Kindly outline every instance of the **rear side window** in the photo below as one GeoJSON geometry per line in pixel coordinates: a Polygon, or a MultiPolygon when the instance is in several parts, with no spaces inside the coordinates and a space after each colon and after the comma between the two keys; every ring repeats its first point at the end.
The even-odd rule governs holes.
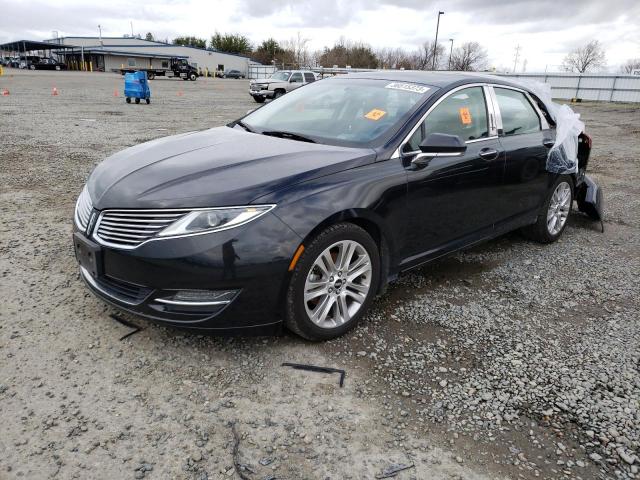
{"type": "Polygon", "coordinates": [[[503,132],[505,136],[537,132],[541,130],[540,119],[529,101],[523,93],[515,90],[494,87],[495,92],[502,120],[503,128],[503,132]]]}
{"type": "Polygon", "coordinates": [[[306,83],[310,83],[315,81],[315,77],[313,73],[305,73],[304,75],[306,83]]]}
{"type": "Polygon", "coordinates": [[[296,72],[298,73],[295,73],[291,76],[290,81],[292,83],[301,83],[303,82],[302,73],[296,72]]]}
{"type": "Polygon", "coordinates": [[[448,97],[430,112],[422,125],[412,136],[408,143],[411,151],[418,150],[422,140],[432,133],[439,133],[459,136],[464,142],[488,137],[488,127],[486,103],[482,87],[471,87],[456,92],[448,97]]]}

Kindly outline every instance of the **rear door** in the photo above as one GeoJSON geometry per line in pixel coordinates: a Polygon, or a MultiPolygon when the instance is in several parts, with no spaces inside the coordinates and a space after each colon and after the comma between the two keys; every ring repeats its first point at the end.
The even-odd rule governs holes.
{"type": "Polygon", "coordinates": [[[432,107],[424,120],[401,148],[408,174],[408,225],[405,249],[405,264],[419,263],[478,240],[491,236],[496,218],[496,207],[500,200],[497,194],[501,186],[505,158],[503,149],[497,137],[491,104],[487,102],[488,88],[481,84],[455,89],[432,107]],[[410,164],[411,152],[417,152],[421,141],[432,133],[458,135],[468,148],[463,155],[435,157],[424,167],[415,168],[410,164]]]}
{"type": "Polygon", "coordinates": [[[520,89],[493,85],[492,97],[496,106],[499,140],[506,153],[504,184],[501,189],[500,196],[502,200],[499,205],[501,227],[508,229],[511,224],[518,224],[535,216],[545,196],[550,175],[546,170],[546,161],[549,148],[553,143],[555,134],[539,111],[528,94],[520,89]]]}

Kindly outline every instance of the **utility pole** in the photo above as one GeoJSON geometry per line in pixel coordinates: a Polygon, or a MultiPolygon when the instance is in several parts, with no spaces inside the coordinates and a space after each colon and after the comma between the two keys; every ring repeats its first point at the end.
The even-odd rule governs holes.
{"type": "Polygon", "coordinates": [[[449,72],[451,69],[452,52],[454,39],[452,38],[449,39],[451,43],[450,48],[450,52],[448,68],[449,72]]]}
{"type": "Polygon", "coordinates": [[[444,14],[446,12],[440,11],[438,12],[437,25],[435,39],[434,43],[433,62],[432,70],[436,70],[437,47],[438,36],[439,26],[440,16],[444,14]]]}
{"type": "Polygon", "coordinates": [[[520,45],[517,45],[515,49],[515,58],[514,62],[513,73],[516,73],[516,68],[518,60],[521,47],[520,45]]]}
{"type": "Polygon", "coordinates": [[[103,43],[101,33],[101,25],[98,25],[99,33],[99,42],[102,47],[103,45],[103,43]]]}
{"type": "Polygon", "coordinates": [[[134,37],[133,28],[132,21],[130,21],[131,31],[131,35],[132,39],[134,37]]]}

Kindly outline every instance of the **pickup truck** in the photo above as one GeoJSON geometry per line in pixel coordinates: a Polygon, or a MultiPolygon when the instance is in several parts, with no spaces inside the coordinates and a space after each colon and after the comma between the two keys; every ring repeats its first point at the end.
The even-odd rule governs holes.
{"type": "Polygon", "coordinates": [[[195,81],[199,75],[197,68],[189,64],[186,59],[171,58],[169,68],[144,68],[132,67],[117,69],[122,74],[140,71],[146,71],[148,80],[152,80],[157,76],[161,76],[181,78],[184,80],[188,80],[195,81]]]}
{"type": "Polygon", "coordinates": [[[262,103],[268,98],[275,99],[285,94],[294,89],[317,80],[316,76],[312,71],[296,70],[282,70],[274,73],[270,78],[253,80],[250,83],[249,93],[257,103],[262,103]]]}

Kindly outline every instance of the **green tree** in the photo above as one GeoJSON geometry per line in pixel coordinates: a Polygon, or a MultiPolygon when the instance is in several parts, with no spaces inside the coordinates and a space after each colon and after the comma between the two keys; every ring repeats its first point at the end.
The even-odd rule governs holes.
{"type": "Polygon", "coordinates": [[[239,34],[221,34],[217,31],[212,37],[210,43],[210,47],[218,51],[237,54],[248,54],[252,52],[252,48],[251,43],[246,36],[239,34]]]}
{"type": "Polygon", "coordinates": [[[154,37],[152,33],[150,32],[148,32],[145,37],[146,40],[149,41],[154,41],[154,37]]]}
{"type": "Polygon", "coordinates": [[[192,36],[180,36],[182,37],[177,37],[173,39],[173,44],[178,45],[195,47],[200,48],[206,48],[206,40],[202,39],[192,36]]]}
{"type": "Polygon", "coordinates": [[[342,38],[331,48],[326,47],[320,56],[319,61],[322,66],[329,67],[336,65],[340,67],[350,66],[354,68],[377,68],[379,61],[372,49],[369,45],[358,42],[351,42],[342,38]]]}
{"type": "Polygon", "coordinates": [[[271,38],[263,41],[255,50],[252,55],[252,58],[263,64],[271,64],[275,60],[279,63],[284,61],[284,57],[285,51],[275,39],[271,38]]]}

